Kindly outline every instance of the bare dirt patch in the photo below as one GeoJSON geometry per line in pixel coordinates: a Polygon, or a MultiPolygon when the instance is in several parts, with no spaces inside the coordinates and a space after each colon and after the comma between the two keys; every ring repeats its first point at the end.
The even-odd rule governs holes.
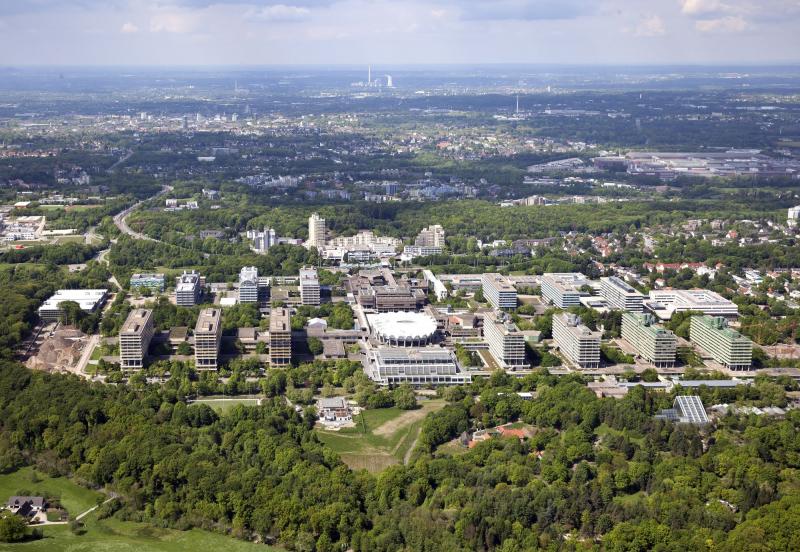
{"type": "Polygon", "coordinates": [[[384,423],[380,426],[372,431],[373,435],[384,437],[390,436],[407,426],[412,424],[424,418],[430,412],[436,409],[441,405],[432,401],[427,401],[422,403],[421,407],[415,410],[408,411],[395,418],[384,423]]]}

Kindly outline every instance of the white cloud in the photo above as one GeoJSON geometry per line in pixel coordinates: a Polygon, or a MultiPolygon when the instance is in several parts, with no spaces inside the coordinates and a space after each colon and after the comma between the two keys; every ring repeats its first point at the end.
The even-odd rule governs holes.
{"type": "Polygon", "coordinates": [[[275,22],[294,22],[303,21],[309,19],[312,11],[307,8],[299,6],[280,4],[268,6],[251,10],[244,16],[248,19],[275,22]]]}
{"type": "Polygon", "coordinates": [[[127,34],[131,34],[139,32],[139,28],[134,24],[130,22],[125,22],[120,29],[120,32],[127,34]]]}
{"type": "Polygon", "coordinates": [[[687,15],[704,15],[714,13],[718,13],[722,11],[726,11],[731,9],[731,7],[718,0],[681,0],[681,12],[687,15]]]}
{"type": "Polygon", "coordinates": [[[661,36],[665,34],[666,30],[663,19],[655,14],[644,18],[640,21],[634,30],[634,35],[641,37],[648,37],[661,36]]]}
{"type": "Polygon", "coordinates": [[[698,31],[706,33],[719,32],[729,32],[733,33],[747,30],[749,26],[746,20],[740,16],[727,16],[722,18],[697,20],[695,23],[695,27],[698,31]]]}
{"type": "Polygon", "coordinates": [[[194,27],[193,17],[187,13],[171,12],[162,12],[152,16],[150,20],[150,31],[155,32],[161,32],[183,34],[191,32],[194,27]]]}

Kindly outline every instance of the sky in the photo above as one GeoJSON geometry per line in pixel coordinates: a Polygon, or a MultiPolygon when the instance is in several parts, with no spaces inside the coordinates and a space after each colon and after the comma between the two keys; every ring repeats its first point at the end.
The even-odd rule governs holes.
{"type": "Polygon", "coordinates": [[[0,0],[0,65],[174,65],[375,64],[601,64],[763,64],[800,62],[800,0],[0,0]]]}

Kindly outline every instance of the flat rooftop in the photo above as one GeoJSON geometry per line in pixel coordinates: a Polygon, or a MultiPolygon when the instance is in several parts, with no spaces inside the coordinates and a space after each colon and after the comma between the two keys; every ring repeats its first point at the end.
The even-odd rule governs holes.
{"type": "Polygon", "coordinates": [[[39,309],[57,309],[59,304],[66,301],[72,301],[78,303],[82,310],[92,311],[102,299],[103,300],[108,292],[106,289],[68,289],[64,290],[58,290],[47,300],[42,305],[39,309]]]}
{"type": "Polygon", "coordinates": [[[291,331],[290,313],[288,309],[284,308],[272,308],[270,316],[269,332],[291,331]]]}
{"type": "Polygon", "coordinates": [[[589,285],[590,283],[588,278],[581,273],[544,273],[541,278],[542,283],[546,282],[564,292],[580,292],[580,288],[584,285],[589,285]]]}
{"type": "Polygon", "coordinates": [[[147,309],[136,309],[131,311],[128,317],[124,323],[120,331],[121,334],[140,334],[147,322],[152,316],[152,311],[147,309]]]}
{"type": "Polygon", "coordinates": [[[214,333],[218,330],[221,319],[221,310],[219,309],[207,308],[200,311],[195,329],[195,333],[201,332],[206,333],[214,333]]]}
{"type": "Polygon", "coordinates": [[[482,282],[489,282],[490,284],[501,292],[515,292],[516,290],[509,278],[498,273],[485,273],[482,278],[482,282]]]}

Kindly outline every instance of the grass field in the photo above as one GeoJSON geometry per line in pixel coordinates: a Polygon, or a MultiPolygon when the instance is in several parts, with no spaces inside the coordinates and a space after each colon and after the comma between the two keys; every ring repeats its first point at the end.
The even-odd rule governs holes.
{"type": "Polygon", "coordinates": [[[240,404],[246,406],[257,406],[258,398],[236,397],[230,397],[232,398],[212,399],[201,399],[193,402],[190,404],[206,404],[220,414],[224,414],[230,411],[236,406],[240,404]]]}
{"type": "Polygon", "coordinates": [[[181,531],[155,528],[142,523],[126,522],[113,519],[97,520],[93,513],[85,519],[86,534],[74,535],[66,525],[43,526],[44,539],[23,543],[0,545],[0,551],[49,552],[181,552],[185,551],[200,552],[276,552],[280,549],[263,545],[240,541],[226,536],[199,530],[181,531]]]}
{"type": "Polygon", "coordinates": [[[65,478],[52,478],[40,472],[36,472],[36,477],[39,481],[35,482],[33,476],[34,470],[30,467],[26,467],[10,474],[0,475],[0,501],[5,502],[9,496],[18,495],[22,491],[33,496],[38,496],[42,495],[59,498],[62,505],[67,511],[71,518],[89,509],[97,504],[97,499],[102,497],[102,494],[80,486],[65,478]]]}
{"type": "Polygon", "coordinates": [[[317,433],[321,441],[338,453],[344,462],[354,469],[365,469],[372,472],[378,472],[394,464],[403,463],[414,446],[424,419],[427,414],[443,407],[446,402],[439,400],[422,401],[420,409],[409,411],[405,411],[395,408],[369,410],[363,411],[363,417],[356,417],[357,427],[344,429],[337,431],[318,430],[317,433]]]}
{"type": "MultiPolygon", "coordinates": [[[[193,552],[215,552],[219,551],[234,552],[277,552],[282,549],[240,541],[226,536],[199,530],[181,531],[156,528],[143,523],[126,522],[114,519],[97,520],[95,511],[82,518],[86,532],[82,535],[76,535],[71,532],[68,525],[55,525],[39,526],[45,536],[41,540],[11,544],[0,544],[0,552],[13,551],[38,552],[176,552],[189,550],[193,552]]],[[[102,494],[82,487],[65,478],[51,478],[36,471],[37,482],[33,481],[33,469],[29,467],[0,477],[0,500],[4,501],[21,490],[36,495],[58,496],[71,518],[95,506],[102,494]]]]}

